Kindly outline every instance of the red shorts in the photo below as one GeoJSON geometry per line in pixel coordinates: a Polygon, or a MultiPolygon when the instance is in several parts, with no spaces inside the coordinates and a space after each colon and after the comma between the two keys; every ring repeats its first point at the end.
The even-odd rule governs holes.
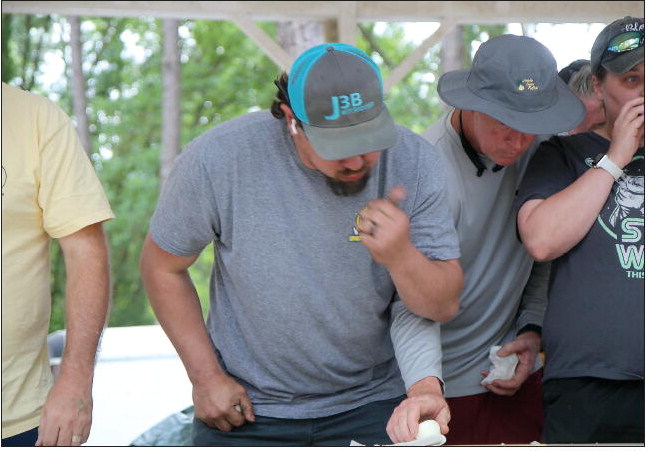
{"type": "Polygon", "coordinates": [[[514,396],[502,396],[489,392],[465,397],[447,398],[451,414],[451,420],[449,424],[450,431],[447,435],[446,445],[495,445],[499,444],[518,445],[527,445],[533,441],[540,441],[543,424],[542,389],[542,368],[531,375],[514,396]]]}

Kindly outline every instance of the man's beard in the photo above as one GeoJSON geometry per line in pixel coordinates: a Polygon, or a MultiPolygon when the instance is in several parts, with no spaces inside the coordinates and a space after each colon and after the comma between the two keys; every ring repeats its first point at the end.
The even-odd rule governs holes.
{"type": "Polygon", "coordinates": [[[326,179],[328,185],[336,196],[351,196],[356,194],[360,192],[365,188],[370,177],[370,172],[366,172],[368,173],[362,178],[356,181],[350,182],[346,182],[327,176],[326,179]]]}

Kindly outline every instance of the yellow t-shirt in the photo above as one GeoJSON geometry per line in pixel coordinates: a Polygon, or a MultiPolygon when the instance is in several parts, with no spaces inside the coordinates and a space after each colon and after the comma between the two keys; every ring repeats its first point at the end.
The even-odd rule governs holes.
{"type": "Polygon", "coordinates": [[[92,224],[114,218],[107,198],[92,166],[80,143],[72,122],[60,108],[46,98],[14,88],[2,83],[2,438],[13,436],[38,426],[41,409],[52,384],[47,345],[47,336],[51,312],[49,248],[50,237],[57,238],[64,237],[92,224]]]}

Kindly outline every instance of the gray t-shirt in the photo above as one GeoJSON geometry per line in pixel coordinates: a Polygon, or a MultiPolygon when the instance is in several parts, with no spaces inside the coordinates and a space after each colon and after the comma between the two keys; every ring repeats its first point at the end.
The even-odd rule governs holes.
{"type": "MultiPolygon", "coordinates": [[[[198,255],[209,243],[214,242],[214,263],[210,295],[210,310],[207,324],[213,342],[228,373],[241,382],[252,398],[256,414],[282,418],[309,418],[333,415],[371,402],[401,395],[405,392],[389,336],[391,309],[398,304],[394,285],[386,268],[373,262],[367,248],[355,238],[355,216],[369,200],[379,197],[379,164],[375,168],[364,192],[346,197],[334,195],[321,172],[308,169],[298,157],[283,122],[262,111],[241,116],[217,126],[192,141],[180,155],[162,193],[150,225],[154,241],[167,252],[181,256],[198,255]]],[[[400,205],[410,218],[412,243],[429,258],[444,260],[458,258],[458,245],[447,204],[444,179],[437,154],[424,139],[399,126],[399,143],[386,152],[384,180],[385,194],[396,185],[406,186],[408,196],[400,205]]],[[[414,315],[401,310],[397,317],[414,315]]],[[[438,325],[428,321],[433,331],[438,325]]]]}
{"type": "MultiPolygon", "coordinates": [[[[487,169],[480,178],[476,174],[477,170],[464,151],[459,137],[450,124],[451,111],[422,134],[441,154],[443,166],[447,179],[450,206],[460,243],[460,261],[464,274],[464,286],[461,296],[459,313],[450,321],[441,325],[443,357],[443,376],[445,383],[446,396],[452,398],[477,394],[487,391],[480,383],[482,377],[480,371],[490,369],[489,350],[491,346],[503,344],[515,338],[517,331],[527,324],[541,325],[546,305],[546,292],[550,267],[548,263],[535,266],[532,274],[533,261],[517,238],[516,227],[515,192],[530,158],[537,146],[537,142],[513,165],[493,172],[495,163],[485,157],[481,157],[487,169]]],[[[408,336],[419,336],[426,332],[415,325],[400,339],[407,344],[408,336]]],[[[416,378],[419,371],[426,371],[425,362],[420,363],[403,377],[416,378]]]]}

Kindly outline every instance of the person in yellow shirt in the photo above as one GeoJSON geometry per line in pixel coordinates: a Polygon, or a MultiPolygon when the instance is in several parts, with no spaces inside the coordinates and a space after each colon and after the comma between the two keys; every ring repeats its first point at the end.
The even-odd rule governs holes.
{"type": "Polygon", "coordinates": [[[107,318],[110,288],[109,251],[102,223],[114,217],[106,196],[68,116],[49,99],[2,84],[2,446],[62,446],[79,445],[87,440],[92,422],[92,384],[96,351],[107,318]],[[66,343],[59,375],[54,383],[48,360],[47,336],[51,311],[49,247],[52,238],[58,240],[65,258],[66,274],[66,343]]]}

